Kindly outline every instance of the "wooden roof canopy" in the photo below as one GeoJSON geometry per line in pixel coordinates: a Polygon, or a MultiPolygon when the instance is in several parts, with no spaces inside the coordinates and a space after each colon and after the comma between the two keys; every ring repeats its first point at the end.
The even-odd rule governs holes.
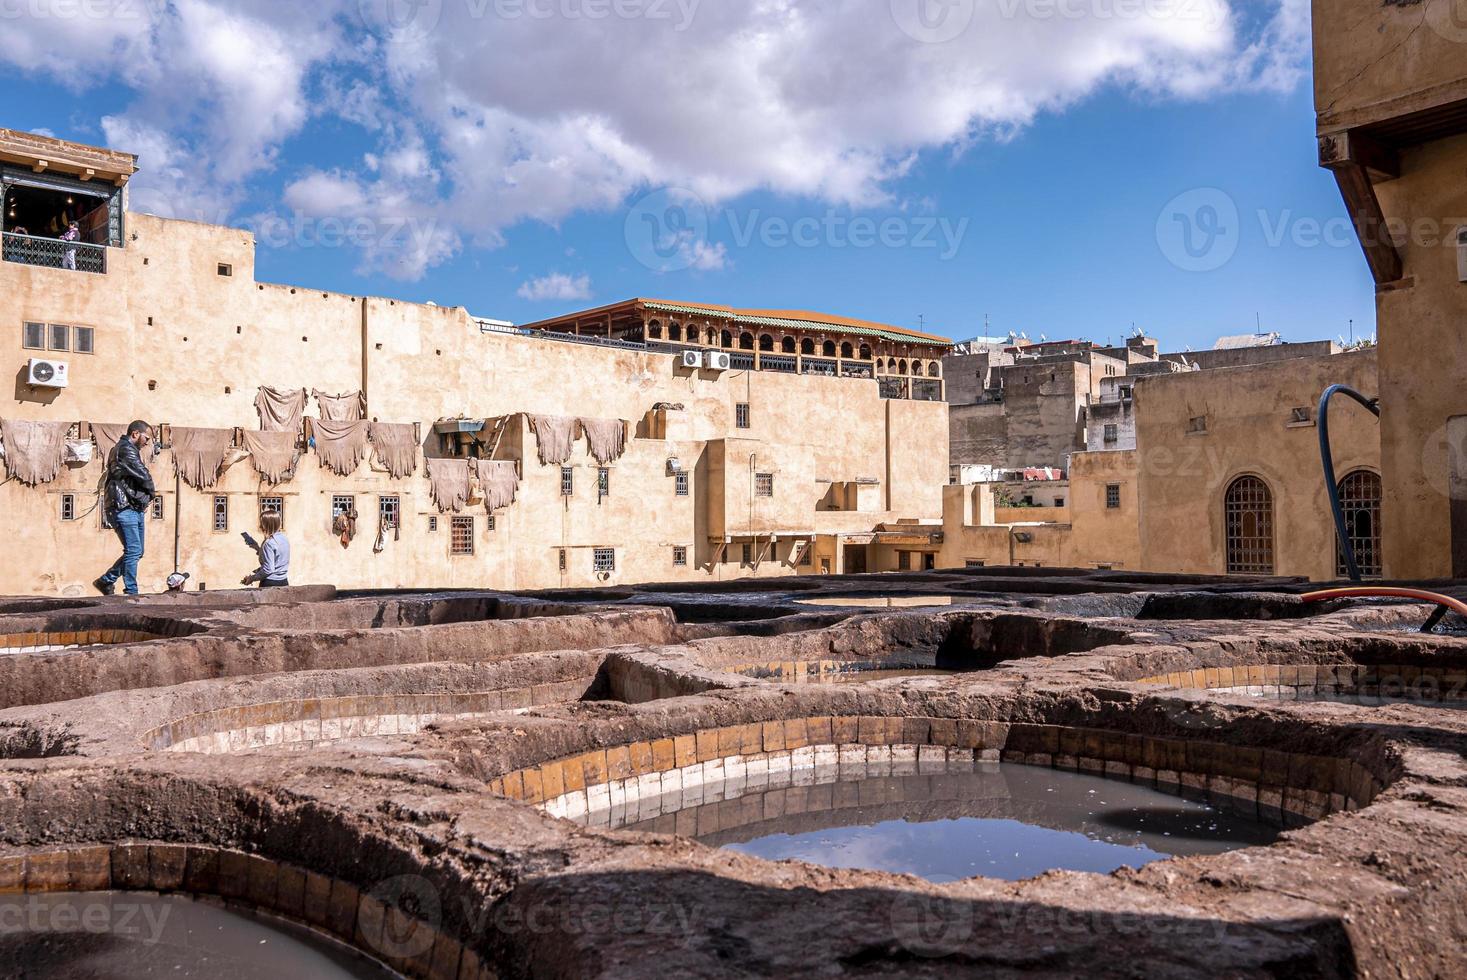
{"type": "Polygon", "coordinates": [[[35,173],[51,173],[73,177],[83,181],[95,180],[116,186],[123,186],[137,170],[135,155],[10,129],[0,129],[0,162],[26,168],[35,173]]]}
{"type": "Polygon", "coordinates": [[[523,325],[526,329],[550,331],[572,330],[576,325],[607,324],[622,320],[640,321],[644,316],[665,317],[697,317],[756,328],[764,327],[868,336],[895,343],[951,347],[953,343],[949,338],[882,323],[802,310],[743,309],[713,304],[679,302],[642,298],[636,298],[593,309],[582,311],[523,325]]]}

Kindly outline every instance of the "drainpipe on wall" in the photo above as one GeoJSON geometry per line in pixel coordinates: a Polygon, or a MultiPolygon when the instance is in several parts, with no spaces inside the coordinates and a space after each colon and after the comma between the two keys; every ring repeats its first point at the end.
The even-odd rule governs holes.
{"type": "Polygon", "coordinates": [[[361,305],[361,340],[360,387],[367,405],[369,416],[373,407],[368,392],[369,370],[369,321],[367,296],[360,297],[361,305]]]}
{"type": "Polygon", "coordinates": [[[181,506],[181,480],[179,475],[176,471],[175,478],[175,499],[173,557],[174,572],[180,572],[181,550],[181,522],[180,518],[181,506]]]}

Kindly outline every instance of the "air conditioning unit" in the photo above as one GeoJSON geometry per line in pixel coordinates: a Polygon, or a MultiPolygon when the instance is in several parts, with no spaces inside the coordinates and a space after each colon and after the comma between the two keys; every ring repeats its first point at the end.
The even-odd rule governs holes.
{"type": "Polygon", "coordinates": [[[700,351],[684,351],[681,356],[682,360],[681,363],[684,368],[695,369],[701,369],[703,366],[703,356],[700,351]]]}
{"type": "Polygon", "coordinates": [[[727,371],[731,369],[731,357],[728,353],[722,352],[709,352],[707,355],[707,366],[710,370],[721,371],[727,371]]]}
{"type": "Polygon", "coordinates": [[[27,374],[27,384],[34,387],[57,388],[64,388],[68,386],[68,366],[67,362],[33,358],[29,362],[27,374]]]}

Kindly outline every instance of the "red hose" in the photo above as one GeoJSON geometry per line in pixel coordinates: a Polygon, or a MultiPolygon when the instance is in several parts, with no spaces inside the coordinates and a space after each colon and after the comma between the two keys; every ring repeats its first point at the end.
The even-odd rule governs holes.
{"type": "Polygon", "coordinates": [[[1370,597],[1389,597],[1413,599],[1434,604],[1451,610],[1461,616],[1467,617],[1467,603],[1450,596],[1423,590],[1405,588],[1360,586],[1325,590],[1305,594],[1300,597],[1306,604],[1336,599],[1370,597]]]}

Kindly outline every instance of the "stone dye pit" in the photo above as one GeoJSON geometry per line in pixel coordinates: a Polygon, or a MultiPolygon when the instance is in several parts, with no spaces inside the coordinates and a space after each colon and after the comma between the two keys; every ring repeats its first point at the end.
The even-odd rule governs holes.
{"type": "Polygon", "coordinates": [[[63,976],[102,957],[116,976],[157,962],[203,973],[236,954],[262,973],[417,977],[915,975],[1264,976],[1461,975],[1467,934],[1467,715],[1451,706],[1467,679],[1467,639],[1405,633],[1427,610],[1404,604],[1301,605],[1295,583],[988,569],[951,573],[792,580],[780,590],[629,588],[607,593],[345,595],[314,589],[84,601],[0,600],[0,636],[46,637],[0,656],[0,901],[114,908],[129,901],[201,916],[222,948],[166,943],[139,951],[113,923],[101,936],[0,928],[0,960],[21,976],[63,976]],[[1377,706],[1341,700],[1388,696],[1400,686],[1412,703],[1377,706]],[[845,602],[872,593],[912,601],[865,609],[845,602]]]}

